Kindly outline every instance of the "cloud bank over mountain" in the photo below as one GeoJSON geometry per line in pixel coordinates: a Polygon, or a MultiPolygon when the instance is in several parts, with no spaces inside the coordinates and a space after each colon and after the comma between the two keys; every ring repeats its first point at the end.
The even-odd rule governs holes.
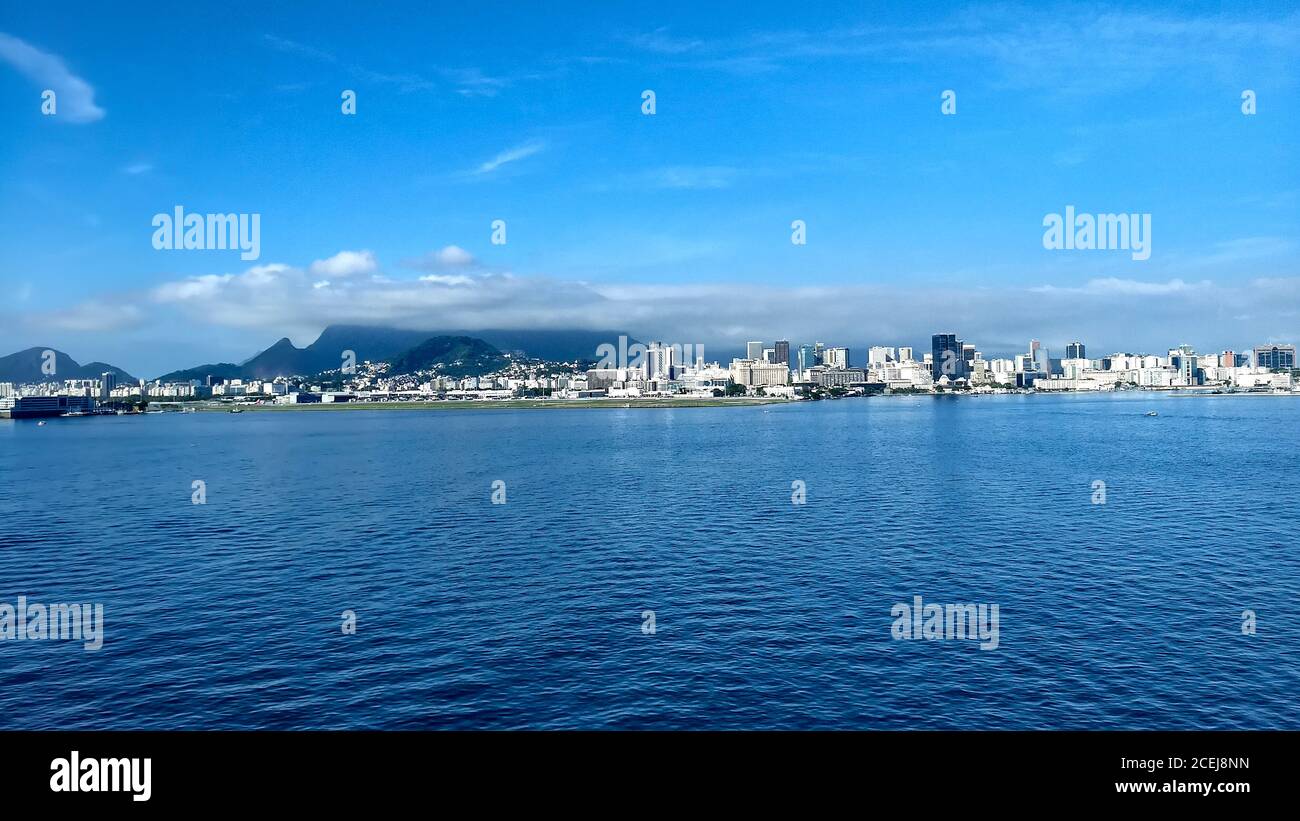
{"type": "MultiPolygon", "coordinates": [[[[771,286],[708,282],[680,284],[599,283],[462,268],[469,255],[445,248],[428,257],[464,271],[458,274],[389,276],[370,251],[344,251],[301,267],[279,263],[252,266],[238,273],[201,275],[165,282],[145,292],[96,297],[86,303],[24,319],[28,324],[73,333],[113,333],[131,326],[171,327],[172,334],[276,339],[285,335],[305,345],[330,324],[355,324],[410,329],[583,329],[626,328],[640,337],[731,350],[751,339],[924,346],[933,332],[953,331],[990,353],[1020,350],[1031,336],[1053,345],[1080,338],[1095,352],[1114,349],[1157,351],[1185,341],[1207,350],[1271,341],[1255,337],[1262,326],[1277,329],[1276,340],[1300,338],[1300,276],[1259,276],[1246,286],[1224,287],[1207,278],[1150,280],[1098,277],[1075,284],[969,287],[940,284],[905,287],[889,284],[771,286]],[[1213,327],[1212,335],[1186,339],[1190,327],[1213,327]],[[1133,320],[1133,299],[1143,298],[1140,323],[1133,320]]],[[[171,364],[160,351],[136,369],[159,372],[171,364]]]]}

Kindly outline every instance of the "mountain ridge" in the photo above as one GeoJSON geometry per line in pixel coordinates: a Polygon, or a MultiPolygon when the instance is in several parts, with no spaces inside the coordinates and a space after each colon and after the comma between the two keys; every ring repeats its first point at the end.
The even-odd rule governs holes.
{"type": "Polygon", "coordinates": [[[0,357],[0,382],[23,384],[39,383],[69,379],[98,379],[106,370],[115,373],[120,383],[137,382],[136,378],[120,367],[97,361],[80,364],[66,353],[50,347],[36,346],[0,357]],[[45,354],[46,350],[54,353],[54,373],[47,375],[43,367],[48,360],[45,354]]]}
{"type": "Polygon", "coordinates": [[[311,344],[298,349],[289,338],[283,337],[264,350],[238,364],[218,363],[173,371],[157,378],[163,381],[203,380],[209,373],[217,378],[267,379],[279,376],[309,376],[339,368],[344,362],[344,351],[352,351],[356,362],[388,362],[433,339],[471,339],[483,342],[498,354],[519,352],[533,358],[555,361],[568,361],[576,359],[596,359],[596,347],[603,343],[616,344],[622,332],[573,330],[524,331],[496,330],[415,331],[363,325],[329,325],[311,344]]]}

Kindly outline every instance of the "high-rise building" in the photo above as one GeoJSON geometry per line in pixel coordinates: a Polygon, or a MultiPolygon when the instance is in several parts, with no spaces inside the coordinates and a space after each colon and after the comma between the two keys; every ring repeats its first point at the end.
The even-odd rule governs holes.
{"type": "Polygon", "coordinates": [[[1086,358],[1085,345],[1081,342],[1076,341],[1066,344],[1066,359],[1082,359],[1086,358]]]}
{"type": "Polygon", "coordinates": [[[1257,346],[1253,349],[1256,366],[1271,369],[1292,369],[1296,368],[1295,359],[1295,346],[1291,344],[1277,345],[1257,346]]]}
{"type": "Polygon", "coordinates": [[[932,335],[932,353],[931,368],[932,376],[936,381],[945,376],[952,380],[966,376],[965,360],[963,358],[963,344],[952,332],[932,335]]]}
{"type": "Polygon", "coordinates": [[[774,357],[775,363],[789,366],[790,362],[790,344],[788,340],[777,340],[774,344],[774,357]]]}
{"type": "Polygon", "coordinates": [[[868,359],[868,365],[885,365],[895,360],[893,348],[881,346],[874,346],[869,348],[868,359]]]}
{"type": "Polygon", "coordinates": [[[648,344],[645,356],[644,372],[646,380],[670,380],[675,378],[676,350],[671,346],[665,346],[653,341],[648,344]]]}
{"type": "Polygon", "coordinates": [[[802,345],[798,348],[797,355],[797,369],[801,371],[806,371],[820,363],[815,346],[809,345],[802,345]]]}
{"type": "Polygon", "coordinates": [[[909,346],[898,348],[898,362],[909,362],[913,361],[913,348],[909,346]]]}
{"type": "Polygon", "coordinates": [[[101,373],[100,384],[100,400],[106,402],[110,398],[112,390],[116,387],[117,381],[117,376],[115,372],[110,371],[101,373]]]}
{"type": "Polygon", "coordinates": [[[1047,348],[1043,347],[1038,339],[1031,339],[1028,352],[1030,360],[1033,364],[1033,371],[1042,374],[1045,376],[1052,374],[1050,355],[1047,348]]]}
{"type": "Polygon", "coordinates": [[[763,343],[760,341],[749,341],[747,344],[747,350],[746,359],[756,362],[762,361],[763,349],[763,343]]]}
{"type": "Polygon", "coordinates": [[[850,356],[848,347],[830,347],[823,350],[822,363],[829,367],[842,369],[850,367],[850,356]]]}

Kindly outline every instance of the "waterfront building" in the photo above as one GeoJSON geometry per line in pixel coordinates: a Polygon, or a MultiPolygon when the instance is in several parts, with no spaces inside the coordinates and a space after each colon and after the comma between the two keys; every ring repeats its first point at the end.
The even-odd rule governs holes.
{"type": "Polygon", "coordinates": [[[1067,343],[1066,347],[1065,360],[1086,359],[1085,347],[1083,343],[1078,341],[1067,343]]]}
{"type": "Polygon", "coordinates": [[[819,366],[812,369],[811,373],[813,382],[824,387],[843,386],[867,382],[866,374],[862,368],[834,368],[826,366],[819,366]]]}
{"type": "Polygon", "coordinates": [[[762,361],[763,343],[760,341],[749,341],[747,344],[746,359],[754,361],[762,361]]]}
{"type": "Polygon", "coordinates": [[[15,419],[26,418],[57,417],[73,412],[90,412],[96,407],[93,397],[86,395],[42,395],[40,396],[13,396],[0,399],[0,418],[10,418],[15,419]]]}
{"type": "Polygon", "coordinates": [[[732,360],[730,371],[730,378],[735,384],[751,387],[788,384],[789,379],[789,368],[782,365],[753,360],[738,360],[732,360]]]}
{"type": "Polygon", "coordinates": [[[1255,365],[1262,368],[1273,369],[1292,369],[1296,367],[1295,346],[1291,344],[1284,345],[1274,345],[1256,346],[1253,350],[1255,365]]]}

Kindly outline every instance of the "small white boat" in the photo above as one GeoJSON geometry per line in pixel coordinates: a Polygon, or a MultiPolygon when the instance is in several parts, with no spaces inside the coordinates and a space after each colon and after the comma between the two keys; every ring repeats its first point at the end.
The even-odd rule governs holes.
{"type": "Polygon", "coordinates": [[[46,421],[42,420],[37,422],[38,426],[46,426],[46,421]]]}
{"type": "Polygon", "coordinates": [[[1153,410],[1146,412],[1145,416],[1150,417],[1154,417],[1159,416],[1157,412],[1153,410]]]}

